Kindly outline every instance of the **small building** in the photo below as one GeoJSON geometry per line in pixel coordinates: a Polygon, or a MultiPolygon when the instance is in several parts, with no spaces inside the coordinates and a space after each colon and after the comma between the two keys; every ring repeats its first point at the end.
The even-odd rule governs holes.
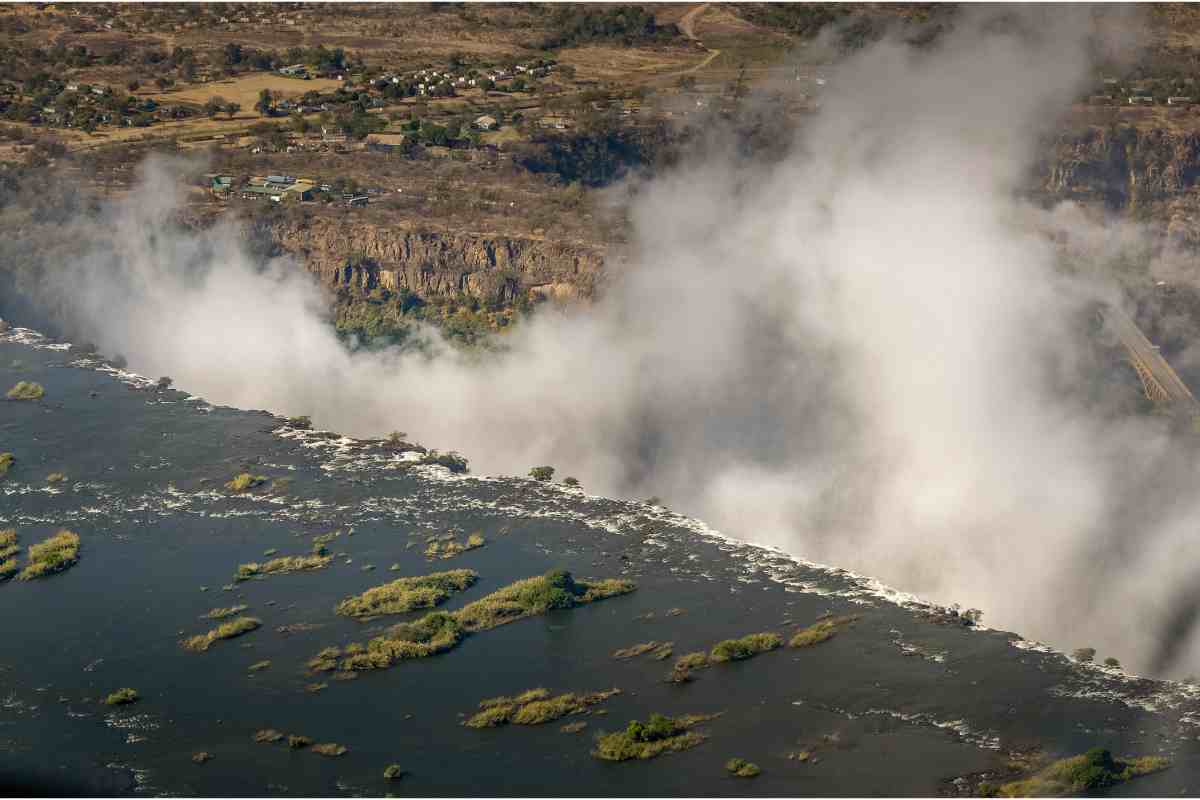
{"type": "Polygon", "coordinates": [[[216,175],[211,177],[210,189],[213,194],[219,197],[228,197],[232,191],[234,179],[232,176],[220,175],[216,175]]]}
{"type": "Polygon", "coordinates": [[[498,123],[496,119],[489,115],[483,115],[477,118],[476,118],[473,124],[478,130],[487,131],[493,130],[497,127],[498,123]]]}
{"type": "Polygon", "coordinates": [[[1131,105],[1154,105],[1154,100],[1153,96],[1147,95],[1133,95],[1129,97],[1128,102],[1131,105]]]}
{"type": "Polygon", "coordinates": [[[368,195],[363,194],[361,195],[356,195],[351,197],[346,200],[346,204],[351,207],[364,207],[368,205],[369,201],[368,195]]]}
{"type": "Polygon", "coordinates": [[[1176,106],[1183,105],[1189,105],[1193,103],[1193,98],[1185,96],[1172,96],[1167,99],[1168,105],[1176,106]]]}
{"type": "Polygon", "coordinates": [[[303,77],[307,75],[307,67],[303,64],[296,64],[279,68],[279,73],[286,76],[303,77]]]}

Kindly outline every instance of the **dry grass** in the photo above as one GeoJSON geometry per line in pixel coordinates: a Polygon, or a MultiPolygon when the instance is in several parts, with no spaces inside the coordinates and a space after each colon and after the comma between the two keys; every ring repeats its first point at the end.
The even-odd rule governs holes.
{"type": "Polygon", "coordinates": [[[234,616],[248,609],[248,605],[236,605],[229,607],[221,607],[213,608],[200,618],[204,619],[218,620],[234,616]]]}
{"type": "Polygon", "coordinates": [[[185,88],[175,89],[150,96],[158,102],[170,105],[187,104],[204,105],[211,97],[221,96],[227,101],[238,102],[242,106],[241,116],[259,117],[253,109],[262,89],[268,89],[277,100],[295,98],[309,91],[328,92],[335,90],[344,83],[335,80],[316,78],[306,80],[291,78],[273,73],[256,73],[246,76],[200,84],[190,84],[185,88]]]}
{"type": "Polygon", "coordinates": [[[344,600],[335,608],[336,614],[362,619],[369,619],[381,615],[403,613],[422,608],[432,608],[444,602],[455,592],[467,589],[478,579],[478,574],[471,570],[463,569],[412,577],[405,577],[371,589],[359,595],[344,600]]]}
{"type": "Polygon", "coordinates": [[[306,556],[289,556],[277,558],[263,563],[253,562],[239,565],[235,580],[242,581],[273,574],[280,574],[324,568],[331,562],[333,556],[315,554],[306,556]]]}
{"type": "Polygon", "coordinates": [[[78,535],[66,529],[62,529],[53,536],[28,548],[28,563],[19,576],[19,580],[31,580],[64,571],[78,562],[78,558],[80,539],[78,535]]]}
{"type": "Polygon", "coordinates": [[[535,725],[551,722],[569,714],[584,713],[591,707],[621,693],[620,689],[614,688],[609,690],[584,694],[567,693],[553,697],[543,687],[526,692],[514,698],[502,697],[486,699],[479,704],[481,710],[463,723],[466,727],[479,728],[496,727],[504,724],[535,725]]]}
{"type": "Polygon", "coordinates": [[[218,641],[237,637],[255,630],[261,626],[261,620],[251,617],[239,617],[231,621],[223,624],[205,634],[194,636],[185,640],[182,644],[185,649],[201,652],[207,650],[218,641]]]}

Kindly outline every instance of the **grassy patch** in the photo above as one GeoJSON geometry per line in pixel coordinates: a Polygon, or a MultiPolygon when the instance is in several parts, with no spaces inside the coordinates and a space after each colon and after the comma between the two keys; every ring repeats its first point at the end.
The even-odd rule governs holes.
{"type": "Polygon", "coordinates": [[[255,630],[261,626],[261,620],[251,617],[239,617],[221,625],[205,634],[194,636],[187,639],[181,644],[187,649],[200,652],[208,650],[215,642],[240,636],[255,630]]]}
{"type": "Polygon", "coordinates": [[[368,590],[361,594],[347,599],[338,604],[335,610],[337,614],[362,619],[368,619],[379,615],[403,613],[422,608],[433,608],[447,600],[454,592],[468,589],[478,578],[478,573],[464,569],[435,573],[428,575],[402,578],[368,590]]]}
{"type": "Polygon", "coordinates": [[[405,775],[404,771],[399,764],[390,764],[383,770],[383,777],[387,780],[399,780],[405,775]]]}
{"type": "Polygon", "coordinates": [[[19,580],[31,580],[64,571],[77,563],[80,539],[78,535],[63,528],[53,536],[28,548],[28,563],[19,576],[19,580]]]}
{"type": "Polygon", "coordinates": [[[478,728],[496,727],[504,724],[533,725],[544,724],[574,713],[582,713],[592,706],[599,704],[622,691],[618,689],[583,694],[567,693],[552,697],[547,689],[540,688],[528,691],[516,697],[500,697],[487,699],[479,703],[481,710],[464,723],[467,727],[478,728]]]}
{"type": "Polygon", "coordinates": [[[51,484],[63,482],[67,480],[67,476],[61,472],[53,472],[46,476],[46,482],[51,484]]]}
{"type": "Polygon", "coordinates": [[[1115,759],[1107,749],[1093,748],[1084,754],[1053,762],[1030,777],[995,787],[984,785],[980,787],[981,793],[992,796],[1017,797],[1054,797],[1086,793],[1093,794],[1099,790],[1168,768],[1171,762],[1164,757],[1148,756],[1123,760],[1115,759]]]}
{"type": "Polygon", "coordinates": [[[713,718],[717,715],[696,715],[673,718],[653,713],[646,724],[636,720],[630,722],[624,731],[599,735],[591,755],[602,760],[617,761],[653,758],[663,753],[686,750],[701,744],[707,737],[689,729],[706,720],[713,718]]]}
{"type": "Polygon", "coordinates": [[[243,493],[262,485],[267,482],[266,476],[256,476],[249,473],[243,472],[234,477],[233,479],[225,483],[225,488],[231,492],[236,493],[243,493]]]}
{"type": "Polygon", "coordinates": [[[776,649],[782,645],[782,638],[775,633],[755,633],[736,639],[723,640],[713,647],[710,653],[711,660],[715,662],[724,662],[748,659],[756,655],[776,649]]]}
{"type": "Polygon", "coordinates": [[[711,663],[708,654],[702,651],[698,651],[686,654],[678,658],[671,672],[668,676],[669,682],[682,683],[692,680],[692,672],[709,667],[711,663]]]}
{"type": "Polygon", "coordinates": [[[623,660],[630,659],[644,654],[653,652],[655,660],[662,660],[670,656],[673,643],[667,642],[650,641],[614,651],[612,655],[614,659],[623,660]]]}
{"type": "Polygon", "coordinates": [[[247,605],[236,605],[229,607],[217,607],[210,610],[202,616],[202,619],[218,620],[237,615],[249,608],[247,605]]]}
{"type": "Polygon", "coordinates": [[[294,749],[301,749],[313,745],[313,740],[309,737],[301,735],[293,735],[287,735],[287,740],[289,748],[294,749]]]}
{"type": "Polygon", "coordinates": [[[44,388],[40,384],[30,381],[21,381],[16,384],[7,392],[6,396],[9,400],[26,401],[32,401],[41,399],[44,395],[44,388]]]}
{"type": "Polygon", "coordinates": [[[556,609],[566,609],[633,591],[637,587],[630,581],[614,579],[578,582],[567,571],[554,571],[544,575],[518,581],[470,604],[453,613],[433,612],[415,621],[398,624],[365,645],[351,644],[344,649],[326,648],[308,663],[310,668],[322,671],[336,669],[357,671],[387,668],[401,661],[435,655],[453,649],[466,635],[486,630],[556,609]]]}
{"type": "Polygon", "coordinates": [[[9,469],[15,461],[14,455],[10,452],[0,453],[0,478],[6,475],[9,469]]]}
{"type": "Polygon", "coordinates": [[[121,688],[107,696],[104,701],[106,705],[113,706],[130,704],[138,701],[140,697],[137,691],[131,688],[121,688]]]}
{"type": "Polygon", "coordinates": [[[257,577],[273,574],[280,574],[324,568],[331,562],[332,556],[325,554],[313,554],[305,556],[289,556],[277,558],[263,563],[254,562],[239,565],[235,580],[242,581],[257,577]]]}
{"type": "Polygon", "coordinates": [[[19,567],[15,557],[0,561],[0,581],[5,581],[11,578],[19,571],[19,567]]]}
{"type": "Polygon", "coordinates": [[[472,533],[464,543],[452,540],[441,542],[435,540],[429,543],[425,551],[426,557],[448,559],[469,551],[482,547],[486,544],[486,540],[480,533],[472,533]]]}
{"type": "Polygon", "coordinates": [[[260,743],[274,743],[283,740],[285,734],[274,729],[263,729],[256,732],[253,737],[255,742],[260,743]]]}
{"type": "Polygon", "coordinates": [[[835,636],[840,629],[853,623],[859,618],[855,615],[850,615],[822,620],[812,625],[797,631],[788,642],[789,646],[795,648],[812,646],[827,641],[835,636]]]}
{"type": "Polygon", "coordinates": [[[761,770],[756,764],[747,761],[741,758],[732,758],[725,763],[725,770],[736,777],[750,778],[760,774],[761,770]]]}
{"type": "Polygon", "coordinates": [[[248,672],[253,673],[264,670],[270,667],[272,662],[269,660],[263,660],[250,665],[248,668],[248,672]]]}
{"type": "Polygon", "coordinates": [[[18,543],[19,538],[15,528],[9,528],[0,530],[0,561],[10,559],[18,553],[20,549],[18,543]]]}

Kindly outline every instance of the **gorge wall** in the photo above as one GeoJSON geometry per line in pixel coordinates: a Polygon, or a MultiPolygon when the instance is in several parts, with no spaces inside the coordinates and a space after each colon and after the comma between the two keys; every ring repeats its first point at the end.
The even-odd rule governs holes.
{"type": "Polygon", "coordinates": [[[331,289],[366,295],[382,288],[397,294],[406,291],[427,300],[441,297],[468,296],[484,301],[509,302],[526,293],[556,299],[590,298],[605,264],[606,248],[586,243],[464,232],[417,230],[402,225],[392,226],[327,217],[282,216],[255,221],[252,235],[263,238],[273,247],[303,259],[304,265],[331,289]]]}

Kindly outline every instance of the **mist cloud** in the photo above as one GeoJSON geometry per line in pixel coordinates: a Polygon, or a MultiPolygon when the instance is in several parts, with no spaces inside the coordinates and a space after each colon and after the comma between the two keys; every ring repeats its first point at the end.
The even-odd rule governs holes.
{"type": "Polygon", "coordinates": [[[1183,556],[1197,517],[1197,462],[1174,444],[1160,419],[1115,415],[1097,395],[1091,351],[1081,322],[1097,299],[1117,298],[1093,272],[1066,275],[1046,230],[1064,231],[1083,254],[1110,246],[1112,233],[1069,207],[1045,212],[1019,199],[1040,139],[1089,77],[1092,14],[1056,6],[1015,12],[972,8],[938,50],[921,54],[887,40],[837,67],[821,110],[782,163],[766,167],[711,155],[640,186],[632,202],[633,260],[590,308],[543,312],[508,337],[509,351],[481,359],[442,347],[437,356],[346,350],[324,317],[325,300],[302,268],[286,259],[257,264],[231,224],[193,235],[171,233],[166,221],[182,201],[176,171],[164,161],[145,164],[142,191],[112,207],[103,245],[63,273],[60,295],[81,331],[146,375],[170,374],[181,387],[217,402],[312,416],[321,426],[372,437],[399,427],[429,446],[463,451],[475,471],[523,474],[532,464],[552,464],[600,494],[655,496],[732,534],[861,571],[937,600],[983,608],[988,622],[1069,647],[1091,645],[1136,667],[1186,675],[1200,659],[1194,632],[1196,565],[1183,556]]]}

